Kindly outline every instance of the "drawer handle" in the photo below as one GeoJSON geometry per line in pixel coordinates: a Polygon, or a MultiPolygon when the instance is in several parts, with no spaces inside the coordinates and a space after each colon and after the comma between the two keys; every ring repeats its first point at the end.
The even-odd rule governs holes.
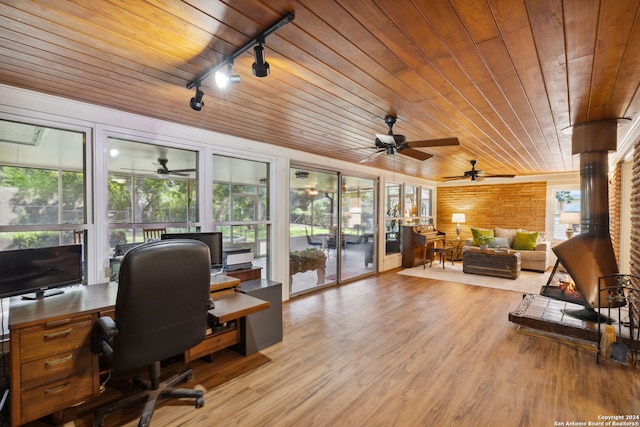
{"type": "Polygon", "coordinates": [[[69,335],[72,331],[72,329],[70,328],[63,331],[52,333],[44,334],[44,339],[51,339],[69,335]]]}
{"type": "Polygon", "coordinates": [[[68,355],[68,356],[52,360],[44,362],[46,366],[54,365],[66,362],[72,359],[72,355],[68,355]]]}
{"type": "Polygon", "coordinates": [[[71,383],[67,383],[60,386],[45,390],[45,394],[56,393],[61,391],[68,387],[70,384],[71,383]]]}

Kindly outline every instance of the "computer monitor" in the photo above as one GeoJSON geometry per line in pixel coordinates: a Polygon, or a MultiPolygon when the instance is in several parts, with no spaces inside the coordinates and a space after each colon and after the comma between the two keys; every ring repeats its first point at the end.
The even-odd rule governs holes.
{"type": "Polygon", "coordinates": [[[0,251],[0,298],[21,295],[26,299],[37,299],[62,293],[58,288],[83,283],[82,244],[39,248],[0,251]],[[47,293],[44,292],[50,289],[55,289],[47,293]],[[36,293],[30,296],[26,294],[36,293]]]}
{"type": "Polygon", "coordinates": [[[212,269],[218,268],[222,268],[223,264],[223,239],[222,232],[191,232],[189,233],[172,233],[162,234],[161,238],[162,240],[169,239],[195,239],[204,242],[209,247],[211,256],[211,265],[212,269]]]}

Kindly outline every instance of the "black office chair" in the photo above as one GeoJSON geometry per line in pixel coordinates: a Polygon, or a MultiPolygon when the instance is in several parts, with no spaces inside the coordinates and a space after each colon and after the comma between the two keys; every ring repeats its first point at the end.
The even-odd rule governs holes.
{"type": "Polygon", "coordinates": [[[124,255],[120,268],[114,320],[109,317],[100,317],[95,325],[92,340],[94,354],[98,352],[114,371],[125,371],[149,366],[149,380],[134,378],[134,384],[143,388],[141,392],[95,411],[95,426],[103,426],[105,415],[146,401],[138,426],[148,426],[158,399],[162,397],[185,398],[195,398],[195,408],[204,406],[203,392],[199,390],[173,388],[179,381],[190,381],[193,375],[190,368],[169,379],[160,383],[160,361],[176,356],[201,342],[205,338],[210,292],[210,254],[208,246],[200,241],[175,239],[155,242],[133,248],[124,255]]]}

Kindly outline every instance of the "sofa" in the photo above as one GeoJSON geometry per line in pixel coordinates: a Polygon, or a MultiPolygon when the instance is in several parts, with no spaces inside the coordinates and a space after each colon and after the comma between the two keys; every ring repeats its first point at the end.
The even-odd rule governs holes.
{"type": "Polygon", "coordinates": [[[481,236],[486,236],[484,239],[487,243],[488,248],[507,248],[520,251],[521,263],[521,269],[543,272],[554,263],[550,242],[545,240],[545,232],[531,232],[521,229],[510,229],[497,227],[492,229],[471,228],[473,238],[465,240],[462,251],[474,248],[478,249],[483,239],[481,236]]]}

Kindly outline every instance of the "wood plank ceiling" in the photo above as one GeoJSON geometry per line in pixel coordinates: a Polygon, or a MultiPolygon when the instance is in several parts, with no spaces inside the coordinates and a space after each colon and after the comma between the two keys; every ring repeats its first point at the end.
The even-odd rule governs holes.
{"type": "MultiPolygon", "coordinates": [[[[467,171],[469,159],[478,159],[478,168],[490,173],[523,175],[575,171],[579,162],[571,156],[570,138],[561,129],[585,122],[624,117],[636,121],[640,104],[640,0],[233,0],[91,0],[0,1],[0,83],[11,85],[357,163],[373,152],[374,133],[386,133],[385,115],[398,115],[394,132],[405,135],[408,141],[457,136],[461,146],[423,149],[435,156],[423,162],[401,154],[375,156],[369,165],[435,180],[467,171]],[[216,88],[213,76],[203,80],[204,108],[198,112],[188,106],[194,91],[185,86],[290,11],[296,19],[266,38],[265,53],[271,72],[268,78],[252,76],[253,48],[236,59],[232,69],[242,81],[223,90],[216,88]]],[[[619,140],[623,138],[631,125],[620,129],[619,140]]]]}

